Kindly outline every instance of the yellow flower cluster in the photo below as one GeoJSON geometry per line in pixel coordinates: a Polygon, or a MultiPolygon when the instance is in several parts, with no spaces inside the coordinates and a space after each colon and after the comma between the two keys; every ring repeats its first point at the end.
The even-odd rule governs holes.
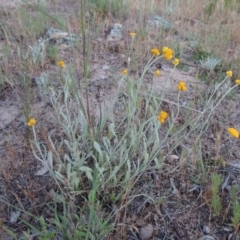
{"type": "Polygon", "coordinates": [[[153,48],[151,51],[151,53],[155,56],[159,56],[160,54],[160,52],[158,48],[153,48]]]}
{"type": "Polygon", "coordinates": [[[173,57],[174,52],[173,51],[172,49],[167,47],[163,47],[162,51],[163,53],[164,58],[167,60],[171,60],[173,57]]]}
{"type": "Polygon", "coordinates": [[[235,81],[236,85],[240,85],[240,79],[236,79],[235,81]]]}
{"type": "Polygon", "coordinates": [[[156,76],[160,76],[160,70],[156,70],[154,75],[156,76]]]}
{"type": "Polygon", "coordinates": [[[128,74],[128,70],[127,69],[123,69],[125,70],[122,70],[122,75],[127,75],[128,74]]]}
{"type": "Polygon", "coordinates": [[[162,52],[165,53],[168,49],[169,48],[165,46],[162,48],[162,52]]]}
{"type": "MultiPolygon", "coordinates": [[[[174,51],[172,49],[165,46],[165,47],[162,48],[163,57],[167,60],[168,60],[168,61],[172,59],[174,55],[174,51]]],[[[159,56],[160,54],[160,50],[157,48],[153,48],[152,50],[151,48],[151,53],[155,56],[159,56]]],[[[179,64],[179,59],[175,58],[172,63],[176,66],[179,64]]]]}
{"type": "Polygon", "coordinates": [[[226,72],[226,73],[228,77],[232,77],[233,75],[232,71],[230,70],[226,72]]]}
{"type": "Polygon", "coordinates": [[[168,113],[164,111],[161,111],[158,116],[157,118],[160,123],[164,123],[165,121],[168,117],[168,113]]]}
{"type": "Polygon", "coordinates": [[[181,91],[186,91],[187,89],[186,83],[184,81],[180,81],[177,87],[178,90],[181,91]]]}
{"type": "Polygon", "coordinates": [[[228,131],[230,135],[236,138],[239,138],[239,133],[237,129],[233,128],[228,128],[228,131]]]}
{"type": "MultiPolygon", "coordinates": [[[[233,76],[233,72],[230,70],[226,72],[226,74],[228,77],[232,77],[233,76]]],[[[240,85],[240,79],[236,79],[235,82],[236,85],[240,85]]]]}
{"type": "Polygon", "coordinates": [[[57,63],[59,67],[60,67],[64,68],[65,66],[65,62],[61,60],[62,61],[58,61],[58,63],[57,63]]]}
{"type": "Polygon", "coordinates": [[[135,32],[131,32],[129,33],[130,37],[135,37],[136,35],[136,33],[135,32]]]}
{"type": "MultiPolygon", "coordinates": [[[[226,72],[226,74],[228,77],[232,77],[233,76],[233,72],[230,70],[226,72]]],[[[240,79],[236,79],[235,82],[236,85],[240,85],[240,79]]]]}
{"type": "Polygon", "coordinates": [[[175,66],[179,65],[179,61],[180,63],[179,59],[175,58],[172,62],[175,66]]]}
{"type": "Polygon", "coordinates": [[[27,123],[28,126],[31,127],[35,125],[36,124],[36,120],[34,118],[30,118],[27,123]]]}

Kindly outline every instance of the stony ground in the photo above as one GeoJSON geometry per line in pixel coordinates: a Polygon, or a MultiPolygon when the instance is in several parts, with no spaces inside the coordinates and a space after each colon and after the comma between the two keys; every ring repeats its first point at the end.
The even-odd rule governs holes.
{"type": "MultiPolygon", "coordinates": [[[[162,170],[145,173],[134,190],[135,194],[144,192],[148,197],[135,198],[130,205],[117,215],[115,220],[116,229],[107,239],[140,239],[146,230],[153,231],[152,237],[147,239],[199,239],[203,240],[216,239],[240,239],[240,234],[230,227],[229,190],[232,185],[239,184],[240,173],[240,147],[239,142],[235,143],[223,132],[222,128],[231,125],[240,130],[240,108],[239,104],[240,94],[238,90],[230,99],[226,99],[217,109],[210,121],[206,132],[203,137],[201,148],[202,156],[206,171],[206,180],[201,183],[202,171],[197,165],[193,166],[191,162],[185,161],[180,165],[178,156],[192,147],[192,138],[186,139],[171,156],[162,170]],[[219,217],[214,216],[209,205],[210,196],[209,189],[211,185],[209,176],[211,172],[220,173],[224,180],[220,194],[224,209],[219,217]],[[223,157],[225,164],[217,164],[223,157]]],[[[38,215],[43,215],[47,218],[52,215],[43,203],[54,200],[52,193],[57,190],[56,184],[48,174],[35,175],[41,168],[41,164],[34,158],[29,144],[26,140],[26,125],[23,113],[24,107],[21,87],[18,83],[23,74],[14,64],[11,66],[14,83],[1,86],[0,91],[0,159],[1,181],[0,190],[0,220],[15,230],[21,232],[23,227],[18,219],[19,215],[14,206],[24,211],[21,217],[27,221],[33,220],[26,212],[38,215]]],[[[129,41],[127,25],[126,24],[122,39],[118,41],[108,42],[104,30],[93,40],[93,54],[90,59],[91,65],[91,73],[89,79],[90,103],[91,114],[99,118],[99,101],[104,109],[115,95],[118,87],[117,80],[121,75],[121,71],[127,63],[126,47],[129,41]]],[[[166,80],[173,67],[164,61],[154,65],[146,76],[144,83],[147,88],[153,85],[156,92],[162,91],[163,87],[169,90],[166,96],[165,108],[171,109],[175,107],[171,103],[176,101],[176,91],[172,89],[175,84],[184,78],[190,88],[182,101],[182,106],[194,98],[199,99],[209,90],[209,85],[196,78],[199,67],[190,57],[192,52],[187,50],[183,56],[181,67],[176,69],[167,83],[166,80]],[[161,69],[161,76],[152,78],[155,69],[161,69]]],[[[52,150],[48,138],[49,133],[54,140],[62,139],[61,131],[55,121],[52,107],[47,98],[43,98],[38,89],[39,82],[44,73],[51,74],[50,83],[56,88],[60,87],[55,79],[59,67],[49,61],[41,68],[30,74],[32,103],[31,101],[32,114],[36,117],[38,123],[36,129],[40,139],[45,142],[49,150],[52,150]]],[[[59,46],[59,56],[68,64],[72,63],[73,47],[62,48],[61,42],[59,46]]],[[[7,40],[14,46],[16,39],[10,35],[8,40],[1,32],[0,49],[0,57],[7,40]]],[[[18,1],[2,1],[0,6],[8,10],[17,6],[18,1]]],[[[77,66],[81,61],[82,53],[75,48],[77,66]]],[[[184,45],[189,44],[180,33],[175,36],[180,39],[184,45]]],[[[138,66],[137,70],[128,73],[134,78],[142,66],[138,66]]],[[[76,78],[82,75],[81,68],[75,71],[76,78]]],[[[110,211],[114,206],[106,205],[106,209],[110,211]]],[[[38,38],[45,37],[46,32],[42,32],[38,38]]],[[[118,21],[111,21],[110,27],[118,21]]],[[[121,86],[123,94],[126,86],[121,86]]],[[[12,58],[16,57],[14,52],[12,58]]],[[[200,102],[199,109],[202,107],[200,102]]]]}

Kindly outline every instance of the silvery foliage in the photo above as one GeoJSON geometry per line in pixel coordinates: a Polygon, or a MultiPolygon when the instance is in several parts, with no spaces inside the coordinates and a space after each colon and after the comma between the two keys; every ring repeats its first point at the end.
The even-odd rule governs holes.
{"type": "Polygon", "coordinates": [[[32,59],[33,64],[36,64],[41,63],[39,64],[44,65],[44,63],[46,55],[46,47],[45,40],[41,39],[39,39],[37,43],[33,46],[29,46],[29,49],[30,55],[32,59]]]}
{"type": "Polygon", "coordinates": [[[47,73],[43,72],[43,74],[42,72],[39,78],[39,83],[42,84],[48,84],[49,82],[49,75],[48,77],[47,73]]]}
{"type": "Polygon", "coordinates": [[[213,71],[216,67],[221,61],[222,60],[218,59],[208,57],[206,60],[200,60],[201,67],[206,70],[208,70],[213,71]]]}
{"type": "Polygon", "coordinates": [[[189,42],[191,48],[196,49],[199,44],[198,41],[194,40],[193,40],[189,42]]]}

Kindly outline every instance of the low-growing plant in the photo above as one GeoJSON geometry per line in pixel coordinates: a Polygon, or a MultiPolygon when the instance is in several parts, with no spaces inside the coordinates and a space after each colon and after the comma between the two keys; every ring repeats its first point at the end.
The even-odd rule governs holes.
{"type": "Polygon", "coordinates": [[[231,197],[232,211],[231,224],[234,228],[236,233],[239,230],[240,226],[240,206],[239,201],[237,197],[238,193],[238,185],[233,185],[231,188],[230,197],[231,197]]]}
{"type": "Polygon", "coordinates": [[[29,46],[29,52],[30,56],[29,56],[32,62],[32,65],[35,66],[39,66],[43,67],[46,60],[46,44],[44,40],[42,39],[41,39],[33,46],[29,46]]]}
{"type": "Polygon", "coordinates": [[[215,216],[219,216],[222,209],[221,197],[220,199],[219,195],[219,191],[220,185],[221,185],[223,181],[220,175],[218,174],[212,174],[211,179],[212,184],[211,189],[212,194],[211,203],[211,207],[213,208],[215,216]]]}
{"type": "Polygon", "coordinates": [[[206,59],[210,57],[210,54],[207,52],[203,50],[197,45],[196,48],[193,53],[191,57],[192,60],[197,62],[197,63],[201,61],[205,61],[206,59]]]}
{"type": "MultiPolygon", "coordinates": [[[[26,239],[31,237],[32,231],[41,240],[57,237],[64,239],[103,239],[113,230],[115,217],[123,208],[127,208],[130,201],[138,196],[147,196],[142,191],[137,195],[133,190],[142,179],[143,175],[148,172],[160,171],[164,166],[167,159],[174,151],[179,154],[179,162],[171,169],[171,173],[183,165],[192,165],[192,152],[196,153],[204,181],[206,174],[206,168],[201,152],[201,138],[209,129],[209,121],[215,110],[221,103],[240,83],[238,81],[232,88],[229,80],[232,76],[231,70],[227,72],[227,76],[209,93],[208,97],[201,106],[197,108],[193,100],[183,101],[184,96],[190,87],[184,79],[176,83],[172,82],[175,99],[171,101],[167,98],[168,91],[165,84],[161,90],[157,90],[152,86],[145,85],[145,79],[151,74],[154,81],[162,74],[160,69],[152,71],[155,64],[166,60],[172,68],[165,81],[172,81],[172,76],[180,61],[176,57],[184,55],[176,42],[175,52],[166,46],[161,50],[155,47],[147,53],[148,61],[141,69],[137,49],[134,45],[138,33],[131,32],[131,43],[129,47],[129,60],[126,69],[116,72],[114,78],[119,88],[107,106],[99,102],[99,108],[90,109],[88,86],[88,79],[90,71],[90,35],[85,34],[87,30],[85,18],[86,1],[81,0],[81,15],[82,39],[81,43],[83,74],[76,80],[75,68],[61,60],[57,62],[57,47],[45,48],[44,42],[39,41],[37,45],[32,45],[26,50],[18,47],[18,55],[24,70],[22,81],[24,96],[24,112],[26,119],[28,131],[34,135],[31,145],[35,157],[42,165],[43,170],[51,175],[56,181],[57,185],[62,192],[62,201],[54,203],[54,207],[49,203],[49,208],[53,213],[52,218],[36,217],[34,223],[21,220],[28,228],[24,233],[26,239]],[[36,128],[36,119],[31,116],[30,76],[26,73],[32,72],[38,65],[44,66],[46,55],[59,66],[58,76],[60,86],[52,86],[46,72],[41,75],[39,83],[40,95],[51,103],[56,126],[61,133],[61,138],[56,139],[49,134],[46,138],[49,142],[43,142],[36,128]],[[187,148],[179,152],[179,146],[183,146],[188,137],[194,143],[187,148]],[[114,211],[105,211],[104,204],[110,202],[114,207],[114,211]],[[216,98],[216,94],[224,85],[228,82],[221,95],[216,98]],[[72,203],[77,210],[72,213],[68,211],[72,203]],[[130,73],[135,71],[139,73],[134,76],[130,73]],[[169,109],[163,107],[167,102],[169,109]]],[[[211,179],[212,183],[212,193],[211,206],[216,216],[220,215],[222,208],[221,199],[219,195],[219,188],[222,182],[221,175],[213,174],[211,179]]],[[[107,0],[90,0],[101,14],[116,13],[123,8],[123,2],[107,0]]],[[[213,71],[220,61],[210,58],[210,54],[203,50],[195,49],[195,60],[207,70],[213,71]]],[[[45,21],[36,27],[29,24],[27,11],[23,11],[21,16],[23,23],[28,29],[24,33],[24,37],[29,36],[34,39],[44,25],[45,21]]],[[[232,195],[233,216],[231,220],[235,229],[239,229],[239,205],[237,199],[232,195]]],[[[47,16],[63,27],[69,24],[60,14],[54,17],[39,8],[39,21],[47,16]]],[[[228,132],[232,137],[239,138],[238,130],[229,127],[228,132]]],[[[11,230],[4,227],[5,232],[17,240],[16,234],[11,230]]],[[[168,11],[172,13],[176,11],[170,3],[168,11]]],[[[139,32],[144,38],[147,32],[140,29],[139,32]]],[[[198,184],[200,177],[195,179],[198,184]]],[[[172,186],[176,188],[172,180],[172,186]]]]}
{"type": "Polygon", "coordinates": [[[204,69],[212,72],[221,61],[222,60],[218,59],[208,57],[206,60],[200,60],[201,67],[204,69]]]}
{"type": "Polygon", "coordinates": [[[240,205],[237,199],[234,203],[233,201],[232,212],[233,216],[231,218],[231,223],[232,221],[231,225],[234,227],[235,231],[238,231],[240,226],[240,205]]]}
{"type": "Polygon", "coordinates": [[[57,62],[58,56],[58,49],[57,47],[53,45],[54,46],[48,45],[46,49],[46,53],[48,58],[49,58],[51,62],[55,64],[57,62]]]}
{"type": "MultiPolygon", "coordinates": [[[[153,64],[161,58],[172,58],[173,51],[165,46],[162,56],[157,48],[152,49],[152,56],[144,68],[141,75],[137,81],[130,77],[127,70],[123,70],[119,84],[124,83],[126,87],[126,96],[120,97],[118,92],[107,107],[101,110],[100,116],[95,115],[95,120],[90,129],[87,113],[86,115],[83,99],[84,95],[71,89],[71,83],[75,81],[72,77],[71,68],[62,63],[59,67],[65,71],[59,71],[63,80],[61,88],[56,89],[45,86],[45,90],[49,93],[50,99],[56,115],[57,121],[65,136],[61,142],[55,142],[49,137],[53,152],[49,151],[44,145],[40,144],[33,126],[34,140],[33,150],[36,158],[42,162],[43,166],[47,167],[55,179],[69,189],[69,193],[81,195],[86,192],[90,193],[89,200],[94,205],[99,202],[98,197],[107,191],[112,202],[118,201],[135,186],[144,172],[163,168],[166,157],[177,148],[184,139],[189,136],[195,137],[193,141],[197,144],[206,130],[209,119],[216,108],[226,96],[235,86],[231,88],[219,99],[214,99],[215,89],[206,102],[204,108],[200,111],[179,104],[179,100],[188,87],[184,81],[180,81],[176,87],[178,91],[176,103],[169,103],[177,106],[173,112],[159,111],[166,92],[165,88],[160,95],[154,92],[154,87],[142,92],[142,86],[145,75],[153,64]],[[185,123],[180,127],[174,124],[181,111],[186,111],[185,123]],[[118,116],[114,116],[114,110],[118,105],[122,106],[118,116]],[[171,139],[175,139],[174,143],[166,149],[166,145],[171,139]],[[146,111],[142,112],[140,105],[144,102],[146,111]],[[188,118],[192,111],[196,114],[194,118],[188,118]],[[63,151],[65,155],[59,154],[63,151]],[[95,186],[92,191],[91,186],[95,186]],[[186,129],[191,126],[190,130],[186,129]]],[[[220,185],[222,181],[220,175],[212,174],[212,188],[213,196],[211,205],[216,215],[220,214],[222,207],[218,191],[220,185]]],[[[170,76],[179,62],[176,58],[173,62],[175,66],[170,74],[170,76]]],[[[183,157],[185,162],[190,153],[186,153],[183,157]]],[[[219,88],[227,80],[228,76],[220,83],[219,88]]],[[[89,228],[88,234],[94,230],[89,228]]],[[[102,201],[108,200],[104,196],[102,201]]]]}

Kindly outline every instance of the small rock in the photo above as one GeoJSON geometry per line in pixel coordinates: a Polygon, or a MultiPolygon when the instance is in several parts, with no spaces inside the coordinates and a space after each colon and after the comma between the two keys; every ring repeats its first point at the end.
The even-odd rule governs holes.
{"type": "Polygon", "coordinates": [[[147,240],[151,238],[153,234],[153,226],[151,224],[147,224],[149,225],[146,225],[140,228],[139,232],[139,236],[141,240],[147,240]]]}
{"type": "Polygon", "coordinates": [[[10,223],[16,223],[18,219],[18,218],[21,214],[21,212],[19,211],[15,211],[17,212],[12,211],[10,215],[10,223]]]}
{"type": "Polygon", "coordinates": [[[74,43],[75,43],[77,39],[79,42],[81,39],[81,37],[74,34],[71,34],[67,32],[58,29],[50,28],[46,31],[44,38],[50,45],[54,45],[58,47],[58,49],[62,49],[63,50],[73,45],[71,44],[74,43]]]}
{"type": "Polygon", "coordinates": [[[201,240],[214,240],[216,239],[209,235],[205,235],[200,238],[198,239],[201,240]]]}
{"type": "Polygon", "coordinates": [[[205,225],[203,228],[203,233],[205,234],[209,234],[210,232],[210,228],[209,227],[205,225]]]}
{"type": "Polygon", "coordinates": [[[122,24],[118,23],[116,23],[106,31],[107,39],[107,41],[119,41],[123,39],[122,28],[123,28],[122,24]]]}
{"type": "Polygon", "coordinates": [[[169,162],[170,161],[178,160],[180,158],[176,155],[170,155],[168,158],[169,162]]]}
{"type": "Polygon", "coordinates": [[[21,112],[19,108],[16,106],[2,106],[4,107],[0,107],[0,130],[3,129],[9,125],[18,117],[21,112]]]}
{"type": "Polygon", "coordinates": [[[156,27],[160,28],[169,29],[173,27],[172,24],[171,24],[167,21],[161,17],[156,15],[154,15],[150,17],[147,23],[150,28],[156,27]]]}

